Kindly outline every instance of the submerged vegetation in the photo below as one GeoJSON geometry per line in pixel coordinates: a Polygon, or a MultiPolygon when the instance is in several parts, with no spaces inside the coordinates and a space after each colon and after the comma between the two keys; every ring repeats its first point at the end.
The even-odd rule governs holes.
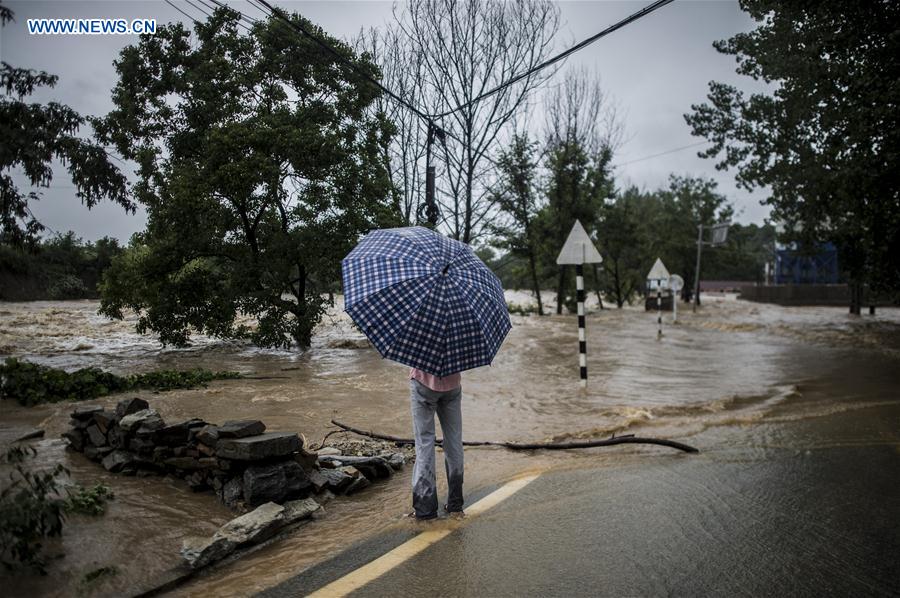
{"type": "Polygon", "coordinates": [[[101,484],[97,484],[91,487],[85,487],[77,486],[73,488],[67,488],[68,498],[65,502],[65,511],[72,513],[77,513],[85,515],[98,516],[105,513],[107,502],[115,497],[113,493],[107,486],[101,484]]]}
{"type": "Polygon", "coordinates": [[[26,406],[50,402],[87,400],[119,392],[141,389],[168,390],[193,388],[205,385],[214,380],[241,378],[240,373],[229,371],[212,371],[200,368],[188,370],[161,370],[140,374],[121,376],[92,367],[80,369],[70,373],[63,370],[24,361],[9,357],[0,367],[0,399],[13,399],[26,406]]]}
{"type": "Polygon", "coordinates": [[[60,464],[48,471],[31,471],[24,462],[36,452],[34,448],[13,446],[4,455],[4,462],[13,467],[9,477],[10,483],[0,491],[0,561],[7,570],[29,569],[43,575],[46,571],[46,561],[42,551],[43,543],[46,539],[61,535],[65,513],[65,500],[59,497],[58,475],[69,472],[60,464]]]}

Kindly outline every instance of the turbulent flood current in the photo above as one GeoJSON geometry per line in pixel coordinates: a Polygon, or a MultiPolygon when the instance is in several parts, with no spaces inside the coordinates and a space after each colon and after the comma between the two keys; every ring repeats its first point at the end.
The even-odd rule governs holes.
{"type": "MultiPolygon", "coordinates": [[[[823,446],[887,446],[900,456],[900,309],[881,309],[876,316],[849,317],[845,308],[789,308],[710,297],[696,314],[683,305],[676,324],[664,313],[663,336],[657,339],[656,314],[639,308],[602,309],[590,304],[587,320],[588,388],[579,388],[576,316],[513,316],[513,327],[492,366],[463,374],[464,437],[471,440],[560,441],[628,434],[674,439],[699,447],[705,459],[765,461],[773,450],[803,452],[823,446]],[[835,421],[854,422],[855,430],[833,433],[835,421]]],[[[332,429],[330,419],[398,436],[410,436],[407,368],[382,359],[337,306],[323,321],[309,351],[264,350],[196,335],[189,349],[166,348],[134,331],[134,318],[113,322],[98,315],[96,301],[0,303],[0,357],[13,356],[64,369],[95,366],[123,374],[157,369],[198,367],[242,372],[247,378],[214,382],[206,388],[162,393],[132,393],[147,399],[169,422],[196,416],[215,423],[230,419],[261,419],[270,430],[299,431],[313,444],[332,429]]],[[[85,592],[120,596],[149,588],[162,572],[178,564],[182,537],[211,534],[232,515],[209,494],[193,494],[182,481],[114,476],[78,454],[68,453],[58,435],[65,430],[72,403],[25,408],[3,400],[0,404],[0,449],[25,428],[43,427],[47,436],[36,444],[40,464],[64,463],[77,484],[107,483],[116,493],[105,516],[97,518],[72,516],[61,539],[47,548],[63,556],[52,561],[49,576],[3,582],[18,595],[75,595],[85,572],[114,565],[118,573],[85,592]]],[[[323,518],[275,544],[205,575],[178,590],[178,595],[245,595],[263,589],[363,539],[405,523],[400,516],[409,509],[409,467],[403,473],[360,494],[332,502],[323,518]]],[[[495,485],[529,470],[628,467],[639,473],[643,463],[668,449],[628,445],[579,451],[514,453],[501,449],[477,448],[466,451],[466,492],[495,485]]],[[[508,301],[526,303],[528,294],[509,292],[508,301]]],[[[95,402],[113,406],[119,396],[95,402]]]]}

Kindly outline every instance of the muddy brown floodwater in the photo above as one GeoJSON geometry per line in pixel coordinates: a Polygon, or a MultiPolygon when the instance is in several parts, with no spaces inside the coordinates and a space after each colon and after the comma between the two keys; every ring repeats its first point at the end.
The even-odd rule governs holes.
{"type": "MultiPolygon", "coordinates": [[[[896,416],[900,395],[900,310],[882,309],[877,316],[851,317],[844,308],[786,308],[724,299],[707,301],[698,314],[681,308],[676,326],[666,314],[663,339],[656,340],[656,315],[637,308],[592,310],[587,319],[589,388],[579,389],[575,316],[513,317],[513,327],[493,365],[463,374],[465,438],[520,441],[601,437],[624,432],[674,439],[746,460],[763,459],[768,445],[807,450],[821,435],[768,435],[769,424],[803,422],[802,430],[846,412],[856,421],[896,416]]],[[[262,419],[270,430],[296,430],[315,443],[329,430],[332,416],[359,427],[408,437],[410,430],[405,367],[381,359],[338,308],[323,321],[310,351],[272,351],[197,336],[189,349],[167,349],[133,331],[134,319],[114,323],[96,314],[96,301],[0,303],[0,353],[68,369],[93,365],[119,373],[190,367],[236,370],[253,378],[216,382],[201,390],[133,394],[148,399],[167,421],[199,417],[212,422],[244,418],[262,419]]],[[[7,401],[0,402],[0,443],[3,449],[20,430],[40,425],[48,434],[36,445],[40,464],[65,463],[73,481],[84,485],[103,482],[117,494],[102,518],[71,517],[61,541],[50,544],[49,552],[64,555],[52,561],[48,577],[3,579],[4,587],[14,595],[123,595],[146,589],[161,572],[176,565],[182,537],[210,534],[232,515],[209,494],[194,494],[182,482],[110,475],[80,455],[66,451],[60,439],[73,404],[58,404],[24,408],[7,401]],[[85,572],[114,565],[119,573],[87,587],[81,581],[85,572]]],[[[236,562],[207,573],[175,593],[186,596],[242,596],[270,586],[364,538],[404,523],[399,516],[409,509],[409,470],[356,496],[337,500],[328,506],[326,516],[285,539],[236,562]]],[[[640,469],[647,458],[667,448],[622,446],[604,449],[522,454],[496,449],[474,449],[466,451],[466,487],[469,492],[499,483],[525,471],[614,465],[640,469]]],[[[900,448],[900,421],[876,438],[872,442],[900,448]]],[[[867,441],[863,433],[843,440],[856,446],[867,441]]],[[[528,295],[510,292],[509,300],[525,303],[528,295]]],[[[96,402],[111,406],[122,397],[110,397],[96,402]]]]}

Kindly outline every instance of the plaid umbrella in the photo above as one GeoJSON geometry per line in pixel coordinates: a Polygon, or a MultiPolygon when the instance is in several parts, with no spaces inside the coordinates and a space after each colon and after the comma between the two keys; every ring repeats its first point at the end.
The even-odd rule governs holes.
{"type": "Polygon", "coordinates": [[[376,230],[371,232],[341,261],[345,309],[382,356],[441,377],[457,372],[490,364],[511,326],[501,283],[467,245],[421,227],[376,230]]]}

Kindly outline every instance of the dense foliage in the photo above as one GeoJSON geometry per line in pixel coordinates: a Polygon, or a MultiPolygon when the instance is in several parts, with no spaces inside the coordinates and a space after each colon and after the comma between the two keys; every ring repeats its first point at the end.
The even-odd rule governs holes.
{"type": "Polygon", "coordinates": [[[120,376],[92,367],[80,369],[70,373],[63,370],[19,360],[15,358],[7,358],[4,364],[0,365],[0,399],[13,399],[26,406],[49,402],[87,400],[119,392],[140,389],[169,390],[191,388],[205,385],[213,380],[240,378],[240,373],[225,371],[215,372],[199,368],[181,371],[163,370],[125,376],[120,376]]]}
{"type": "MultiPolygon", "coordinates": [[[[57,76],[44,72],[14,67],[3,61],[0,65],[0,153],[0,244],[29,249],[35,246],[44,227],[34,216],[29,205],[41,198],[37,188],[49,186],[54,177],[52,165],[55,160],[64,163],[76,191],[76,196],[89,208],[107,198],[134,212],[135,206],[129,196],[125,177],[112,162],[102,145],[77,136],[86,119],[68,106],[54,102],[43,105],[26,100],[39,87],[53,87],[58,80],[57,76]],[[15,171],[24,173],[31,189],[19,189],[10,174],[15,171]]],[[[13,20],[13,12],[0,4],[0,27],[13,20]]]]}
{"type": "MultiPolygon", "coordinates": [[[[238,26],[241,14],[223,7],[189,33],[181,24],[167,25],[123,50],[115,65],[120,78],[113,92],[114,111],[93,123],[104,140],[137,165],[136,200],[147,209],[148,226],[107,272],[102,285],[101,313],[119,319],[127,308],[139,313],[138,331],[156,333],[164,344],[185,345],[194,331],[222,338],[249,338],[259,346],[309,346],[312,330],[324,312],[340,272],[340,261],[367,229],[398,224],[401,215],[381,156],[393,130],[385,117],[369,109],[381,92],[346,64],[275,17],[258,21],[246,35],[238,26]],[[241,315],[254,317],[255,326],[238,322],[241,315]]],[[[380,75],[373,63],[296,13],[287,17],[333,46],[348,61],[374,78],[380,75]]]]}
{"type": "MultiPolygon", "coordinates": [[[[707,179],[672,176],[668,187],[654,191],[644,191],[631,187],[605,197],[601,194],[591,196],[590,205],[576,216],[569,216],[568,224],[578,217],[592,236],[603,257],[602,265],[584,270],[586,287],[621,306],[632,301],[636,294],[642,294],[645,277],[656,258],[661,258],[671,272],[681,274],[690,285],[694,278],[698,223],[707,226],[730,217],[733,211],[726,198],[716,190],[715,182],[707,179]]],[[[507,254],[498,258],[485,252],[481,254],[490,267],[497,273],[506,288],[552,288],[560,282],[560,270],[554,262],[562,244],[555,236],[545,236],[542,241],[529,244],[521,226],[509,232],[508,225],[494,229],[507,235],[496,238],[496,246],[509,249],[507,254]],[[532,246],[537,267],[533,277],[528,251],[532,246]]],[[[764,264],[771,259],[775,238],[773,226],[732,224],[727,245],[704,251],[702,278],[756,282],[762,278],[764,264]]],[[[533,192],[537,197],[530,224],[536,228],[549,220],[555,202],[545,194],[554,189],[535,184],[533,192]]],[[[565,302],[571,303],[574,285],[568,280],[563,288],[565,302]]],[[[583,177],[592,170],[591,165],[580,166],[583,177]]],[[[558,202],[565,207],[579,205],[566,202],[558,202]]],[[[509,200],[522,196],[507,193],[509,200]]]]}
{"type": "Polygon", "coordinates": [[[99,297],[98,285],[105,270],[110,266],[112,259],[122,252],[117,240],[106,237],[94,242],[85,242],[70,233],[41,241],[28,250],[0,243],[0,300],[13,301],[51,299],[59,300],[93,298],[99,297]]]}
{"type": "Polygon", "coordinates": [[[79,486],[72,488],[66,488],[67,497],[64,507],[67,512],[94,516],[98,516],[105,513],[107,502],[115,497],[113,493],[107,486],[101,484],[97,484],[90,487],[83,487],[79,486]]]}
{"type": "Polygon", "coordinates": [[[808,249],[823,241],[835,242],[853,285],[851,311],[859,313],[862,284],[881,291],[900,291],[900,139],[900,3],[871,0],[854,3],[828,2],[781,2],[773,0],[741,0],[741,7],[758,23],[756,29],[713,44],[719,52],[736,57],[738,73],[769,84],[769,92],[746,95],[733,86],[712,81],[706,104],[696,105],[686,117],[695,135],[704,136],[713,143],[701,156],[720,159],[717,168],[734,168],[739,185],[769,189],[773,217],[786,225],[785,241],[796,241],[808,249]]]}
{"type": "Polygon", "coordinates": [[[59,497],[58,475],[69,472],[59,463],[49,471],[32,471],[26,464],[27,459],[35,455],[34,448],[13,446],[5,453],[4,462],[12,468],[8,481],[0,491],[0,561],[7,570],[25,568],[44,574],[46,563],[42,550],[45,539],[61,535],[65,514],[65,501],[59,497]]]}

